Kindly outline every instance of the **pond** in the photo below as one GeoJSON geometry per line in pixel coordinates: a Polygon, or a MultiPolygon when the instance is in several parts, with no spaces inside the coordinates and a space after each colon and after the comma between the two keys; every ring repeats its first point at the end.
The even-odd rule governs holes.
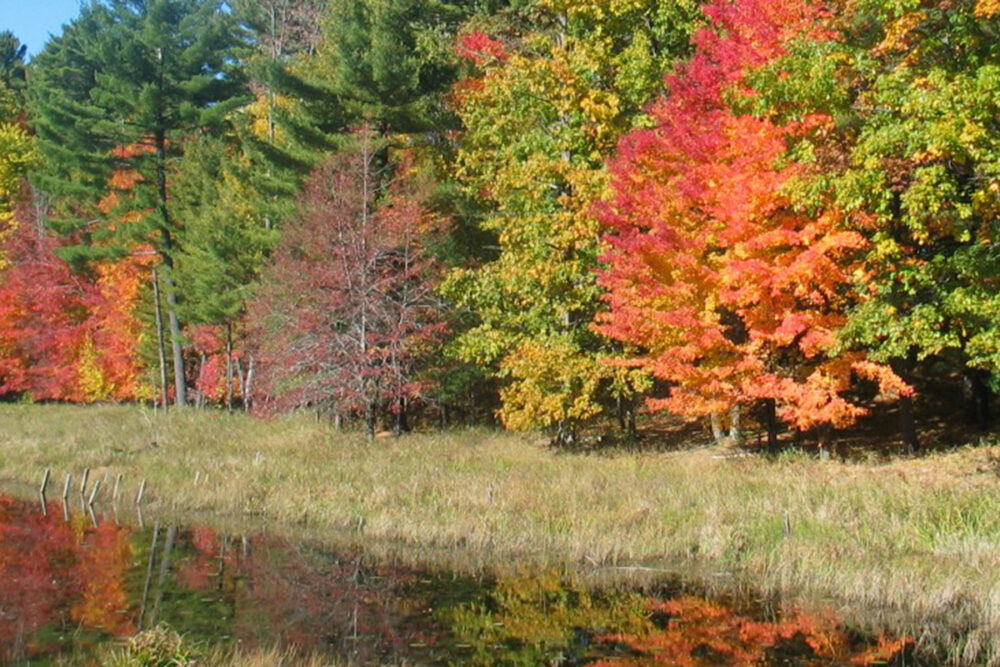
{"type": "Polygon", "coordinates": [[[598,664],[602,665],[831,664],[912,664],[912,643],[904,639],[865,637],[846,627],[831,613],[702,597],[672,580],[638,586],[593,587],[559,571],[526,572],[512,576],[471,575],[378,562],[363,553],[335,552],[323,547],[266,534],[227,535],[199,525],[181,526],[148,519],[142,527],[117,522],[114,516],[78,511],[50,501],[44,514],[39,504],[0,494],[0,664],[103,663],[113,651],[124,651],[128,638],[153,628],[178,633],[193,654],[222,646],[289,650],[340,664],[598,664]]]}

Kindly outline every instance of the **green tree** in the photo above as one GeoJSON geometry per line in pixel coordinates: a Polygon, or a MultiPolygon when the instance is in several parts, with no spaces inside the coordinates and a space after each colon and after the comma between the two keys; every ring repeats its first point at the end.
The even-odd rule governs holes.
{"type": "Polygon", "coordinates": [[[458,357],[487,367],[503,380],[501,417],[510,428],[552,428],[561,440],[573,439],[578,423],[602,411],[600,397],[610,392],[627,399],[635,396],[637,378],[602,361],[616,350],[591,330],[593,317],[602,304],[595,276],[601,249],[599,224],[591,214],[591,204],[599,198],[607,182],[604,160],[625,130],[644,122],[643,107],[661,87],[660,78],[683,52],[699,16],[694,2],[574,2],[538,0],[511,14],[513,24],[484,21],[470,24],[458,48],[472,63],[473,71],[454,93],[463,130],[454,172],[479,207],[480,227],[494,236],[498,251],[492,259],[453,271],[444,289],[451,299],[477,317],[479,323],[454,341],[458,357]]]}
{"type": "Polygon", "coordinates": [[[417,133],[442,130],[453,125],[441,101],[458,75],[458,59],[452,49],[457,28],[476,9],[476,3],[469,0],[450,1],[434,0],[357,0],[352,2],[337,1],[330,4],[324,35],[324,47],[320,53],[320,70],[336,100],[341,105],[350,123],[369,122],[382,131],[417,133]]]}
{"type": "Polygon", "coordinates": [[[44,164],[34,180],[42,190],[57,198],[53,223],[62,231],[74,233],[82,240],[70,257],[78,261],[129,250],[137,244],[150,244],[160,256],[163,265],[172,350],[176,403],[186,404],[181,324],[178,314],[178,290],[173,276],[177,234],[183,223],[174,214],[172,196],[174,166],[192,133],[219,127],[233,109],[245,103],[246,87],[234,50],[243,39],[231,15],[217,0],[111,0],[91,3],[34,59],[29,89],[32,124],[38,134],[44,164]],[[125,172],[131,174],[126,191],[117,192],[111,176],[125,172]]]}
{"type": "MultiPolygon", "coordinates": [[[[14,203],[26,173],[36,162],[38,158],[33,139],[23,122],[24,113],[25,57],[26,49],[11,32],[0,32],[0,239],[14,225],[14,203]]],[[[0,268],[4,258],[0,257],[0,268]]]]}
{"type": "MultiPolygon", "coordinates": [[[[233,347],[243,335],[242,323],[261,269],[277,243],[277,230],[267,222],[274,209],[267,190],[259,184],[259,173],[240,150],[240,145],[213,138],[206,138],[189,147],[178,169],[177,206],[186,223],[182,238],[183,250],[178,257],[177,270],[178,282],[184,286],[186,298],[180,311],[187,322],[220,327],[226,347],[226,404],[231,410],[233,401],[233,347]]],[[[243,396],[245,408],[249,404],[245,386],[243,396]]]]}

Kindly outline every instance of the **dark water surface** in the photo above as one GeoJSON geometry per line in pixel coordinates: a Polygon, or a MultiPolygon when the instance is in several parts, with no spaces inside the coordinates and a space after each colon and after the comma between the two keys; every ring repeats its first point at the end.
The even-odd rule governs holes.
{"type": "Polygon", "coordinates": [[[205,527],[168,525],[147,520],[145,527],[118,525],[111,517],[65,510],[60,501],[49,502],[46,516],[38,504],[0,495],[0,664],[44,664],[52,660],[95,665],[112,644],[163,623],[182,635],[186,644],[200,649],[237,642],[247,649],[282,647],[363,664],[655,664],[678,665],[757,664],[911,664],[908,641],[865,638],[847,629],[830,614],[727,603],[687,593],[674,582],[640,590],[588,588],[557,572],[538,572],[515,577],[482,577],[418,570],[375,561],[359,553],[338,553],[268,535],[224,535],[205,527]]]}

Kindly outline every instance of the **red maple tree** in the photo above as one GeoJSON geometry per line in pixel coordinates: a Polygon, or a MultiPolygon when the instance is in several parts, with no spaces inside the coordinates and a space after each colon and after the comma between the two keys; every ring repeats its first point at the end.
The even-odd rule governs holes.
{"type": "Polygon", "coordinates": [[[695,36],[695,55],[666,80],[671,93],[649,109],[656,126],[627,134],[611,163],[613,197],[598,206],[598,215],[610,230],[606,238],[611,247],[601,279],[611,309],[599,321],[600,332],[648,351],[629,362],[672,384],[670,397],[650,401],[650,407],[690,416],[717,413],[762,399],[769,408],[769,441],[775,445],[774,413],[801,430],[824,424],[847,425],[865,411],[843,395],[855,374],[877,380],[886,393],[910,391],[887,369],[868,362],[862,356],[836,353],[836,331],[843,324],[848,284],[863,237],[847,229],[835,208],[815,215],[798,209],[788,188],[807,174],[805,165],[782,160],[791,141],[808,134],[827,131],[832,119],[816,115],[785,125],[733,111],[729,101],[754,94],[744,83],[745,72],[780,57],[790,39],[823,34],[823,11],[807,1],[741,0],[710,3],[705,9],[713,24],[695,36]]]}

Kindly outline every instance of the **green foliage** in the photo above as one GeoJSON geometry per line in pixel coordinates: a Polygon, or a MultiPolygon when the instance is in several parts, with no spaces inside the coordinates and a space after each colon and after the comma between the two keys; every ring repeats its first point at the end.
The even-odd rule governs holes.
{"type": "Polygon", "coordinates": [[[456,340],[455,348],[460,358],[486,367],[506,381],[501,417],[513,428],[558,427],[572,429],[574,424],[599,412],[601,389],[607,388],[614,371],[596,360],[614,350],[589,328],[601,304],[594,273],[598,264],[600,227],[589,211],[607,183],[603,163],[624,131],[643,120],[640,111],[659,87],[659,78],[680,54],[697,20],[694,4],[648,2],[576,3],[536,2],[522,8],[511,25],[496,25],[497,39],[472,31],[460,47],[474,64],[467,78],[453,93],[463,130],[454,172],[478,207],[479,227],[495,237],[499,255],[452,272],[444,291],[461,308],[472,312],[479,322],[456,340]]]}
{"type": "Polygon", "coordinates": [[[802,188],[802,202],[808,205],[822,198],[851,215],[852,224],[868,238],[864,270],[857,273],[857,302],[842,335],[845,344],[868,349],[872,358],[885,361],[944,357],[958,366],[996,370],[1000,345],[997,245],[1000,180],[1000,70],[995,63],[1000,52],[993,18],[985,16],[971,0],[949,6],[869,0],[856,3],[836,21],[842,38],[804,42],[789,57],[757,75],[756,86],[761,91],[757,111],[792,116],[819,111],[831,113],[839,120],[834,135],[813,136],[809,150],[799,150],[833,167],[802,188]]]}
{"type": "MultiPolygon", "coordinates": [[[[182,311],[192,323],[223,325],[236,323],[244,313],[246,303],[260,270],[277,242],[277,231],[272,227],[270,215],[275,213],[266,188],[259,185],[260,172],[253,169],[239,149],[220,140],[206,138],[190,146],[178,169],[177,184],[178,211],[187,222],[181,238],[184,249],[178,258],[177,281],[184,286],[186,299],[182,311]]],[[[285,203],[292,198],[286,197],[280,200],[285,203]]]]}
{"type": "Polygon", "coordinates": [[[352,124],[363,121],[404,133],[439,131],[452,124],[442,112],[441,97],[456,79],[458,62],[452,47],[456,28],[476,4],[470,1],[444,2],[437,0],[357,0],[356,2],[331,2],[324,32],[324,49],[320,52],[319,65],[330,90],[352,124]]]}
{"type": "Polygon", "coordinates": [[[154,244],[160,251],[169,254],[170,236],[177,226],[170,210],[168,170],[183,153],[185,137],[195,130],[218,127],[232,110],[245,103],[245,82],[231,55],[240,37],[232,19],[211,0],[157,0],[148,4],[118,0],[106,4],[94,2],[84,7],[79,17],[67,26],[63,34],[52,39],[32,63],[30,120],[37,134],[44,163],[33,179],[39,188],[56,199],[53,220],[61,230],[80,232],[79,260],[140,241],[154,244]],[[136,176],[118,191],[110,182],[113,174],[125,172],[136,176]],[[114,224],[131,214],[135,224],[114,224]]]}

